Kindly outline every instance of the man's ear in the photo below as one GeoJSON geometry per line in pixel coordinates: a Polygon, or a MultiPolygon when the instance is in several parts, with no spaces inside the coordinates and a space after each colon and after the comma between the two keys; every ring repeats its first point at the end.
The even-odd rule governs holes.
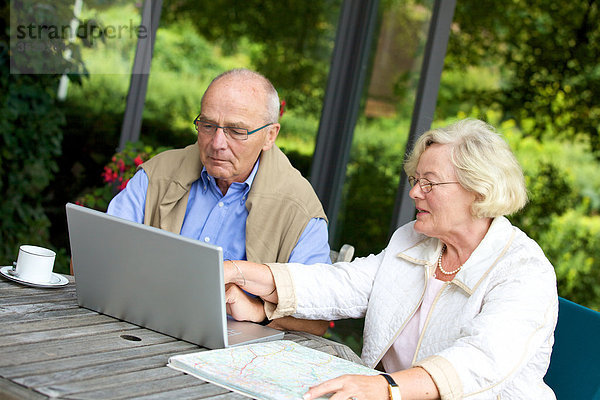
{"type": "Polygon", "coordinates": [[[280,125],[279,123],[275,123],[267,128],[268,129],[265,138],[264,144],[261,150],[265,151],[269,150],[273,145],[274,144],[280,130],[280,125]]]}

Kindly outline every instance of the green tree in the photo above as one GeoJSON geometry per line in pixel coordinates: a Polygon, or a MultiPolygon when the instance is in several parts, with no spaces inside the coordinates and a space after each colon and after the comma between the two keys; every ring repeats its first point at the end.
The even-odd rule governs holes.
{"type": "MultiPolygon", "coordinates": [[[[452,103],[463,102],[468,108],[476,106],[483,110],[494,106],[504,112],[504,119],[514,118],[521,124],[532,124],[529,132],[538,137],[587,138],[595,151],[600,150],[600,105],[597,100],[600,93],[600,9],[598,0],[576,0],[568,1],[538,0],[498,2],[493,0],[462,0],[457,2],[453,31],[450,39],[445,68],[451,71],[465,71],[472,66],[484,66],[489,71],[498,70],[502,78],[500,84],[493,88],[459,89],[440,104],[442,109],[452,109],[452,103]]],[[[486,80],[489,73],[482,69],[481,78],[486,80]]]]}
{"type": "Polygon", "coordinates": [[[196,1],[182,1],[166,4],[163,10],[163,20],[171,24],[176,24],[184,16],[192,21],[198,32],[212,42],[219,43],[226,53],[235,52],[244,37],[252,43],[250,54],[252,65],[272,81],[290,107],[311,112],[320,112],[326,84],[329,65],[335,37],[335,28],[341,0],[313,1],[299,1],[225,0],[214,2],[204,2],[200,7],[196,1]]]}

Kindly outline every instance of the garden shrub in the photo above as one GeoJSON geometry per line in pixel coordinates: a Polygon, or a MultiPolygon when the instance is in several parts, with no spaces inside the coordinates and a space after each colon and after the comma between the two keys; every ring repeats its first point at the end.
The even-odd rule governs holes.
{"type": "Polygon", "coordinates": [[[402,155],[389,151],[389,147],[382,143],[375,143],[362,146],[357,146],[352,149],[350,161],[347,168],[347,184],[345,188],[344,200],[338,222],[339,243],[348,243],[354,245],[356,256],[365,256],[371,253],[377,253],[385,247],[389,239],[390,225],[402,163],[402,155]]]}
{"type": "Polygon", "coordinates": [[[600,216],[596,215],[591,216],[585,215],[576,209],[572,209],[559,216],[553,218],[547,230],[541,232],[539,242],[548,257],[554,265],[557,276],[559,295],[575,302],[600,311],[600,216]]]}
{"type": "MultiPolygon", "coordinates": [[[[54,75],[10,75],[9,70],[8,52],[4,45],[0,47],[0,190],[2,197],[0,204],[0,259],[4,266],[14,261],[20,244],[29,244],[52,247],[49,242],[49,230],[50,223],[43,206],[45,191],[57,169],[56,157],[61,153],[62,127],[65,115],[56,108],[54,92],[59,80],[54,75]]],[[[61,263],[60,253],[56,263],[61,263]]]]}
{"type": "Polygon", "coordinates": [[[559,216],[576,206],[580,199],[570,174],[549,163],[541,161],[536,168],[525,171],[525,177],[529,200],[524,209],[510,217],[511,222],[520,228],[535,240],[539,239],[541,234],[548,230],[555,216],[559,216]]]}
{"type": "MultiPolygon", "coordinates": [[[[36,25],[40,27],[66,26],[73,17],[72,4],[46,0],[31,2],[15,1],[4,2],[0,12],[5,23],[10,19],[11,26],[5,25],[0,34],[0,187],[3,196],[0,202],[1,221],[0,232],[0,258],[7,261],[14,260],[19,244],[27,243],[52,248],[58,252],[54,267],[57,272],[68,271],[68,261],[65,249],[50,242],[52,238],[50,230],[52,223],[47,205],[53,200],[52,180],[58,170],[57,159],[60,155],[65,121],[64,113],[57,103],[57,90],[61,76],[67,73],[71,83],[81,83],[87,72],[81,56],[81,46],[93,46],[86,36],[78,36],[73,43],[65,37],[56,37],[53,29],[38,30],[34,45],[24,51],[19,51],[19,44],[9,50],[10,35],[18,24],[36,25]],[[70,50],[70,57],[66,57],[66,49],[70,50]]],[[[82,19],[81,26],[94,25],[94,20],[82,19]]]]}

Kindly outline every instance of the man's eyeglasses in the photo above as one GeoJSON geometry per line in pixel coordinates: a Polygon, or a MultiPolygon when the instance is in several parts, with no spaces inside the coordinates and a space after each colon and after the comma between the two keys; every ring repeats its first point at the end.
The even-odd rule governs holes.
{"type": "Polygon", "coordinates": [[[225,135],[235,140],[246,140],[248,136],[261,130],[273,124],[274,123],[269,123],[263,126],[251,131],[245,128],[233,127],[223,127],[207,121],[200,120],[200,115],[194,120],[194,124],[198,132],[207,135],[211,136],[215,134],[218,128],[222,129],[225,135]]]}
{"type": "Polygon", "coordinates": [[[428,193],[432,191],[433,186],[439,185],[450,184],[457,184],[460,182],[442,182],[438,183],[429,181],[428,179],[422,178],[416,178],[413,176],[409,176],[408,179],[411,188],[415,186],[418,183],[421,189],[424,193],[428,193]]]}

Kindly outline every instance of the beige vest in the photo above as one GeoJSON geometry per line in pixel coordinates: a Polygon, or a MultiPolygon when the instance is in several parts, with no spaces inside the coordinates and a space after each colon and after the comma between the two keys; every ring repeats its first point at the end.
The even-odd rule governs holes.
{"type": "MultiPolygon", "coordinates": [[[[287,262],[291,253],[311,218],[326,218],[323,208],[309,182],[294,168],[278,147],[274,146],[269,150],[262,153],[259,166],[246,202],[246,207],[249,213],[246,223],[246,255],[248,260],[260,263],[271,262],[287,262]]],[[[146,198],[144,224],[156,227],[179,234],[182,226],[190,190],[193,183],[200,178],[203,166],[200,159],[197,143],[182,149],[169,150],[159,154],[141,165],[149,179],[146,198]]]]}

